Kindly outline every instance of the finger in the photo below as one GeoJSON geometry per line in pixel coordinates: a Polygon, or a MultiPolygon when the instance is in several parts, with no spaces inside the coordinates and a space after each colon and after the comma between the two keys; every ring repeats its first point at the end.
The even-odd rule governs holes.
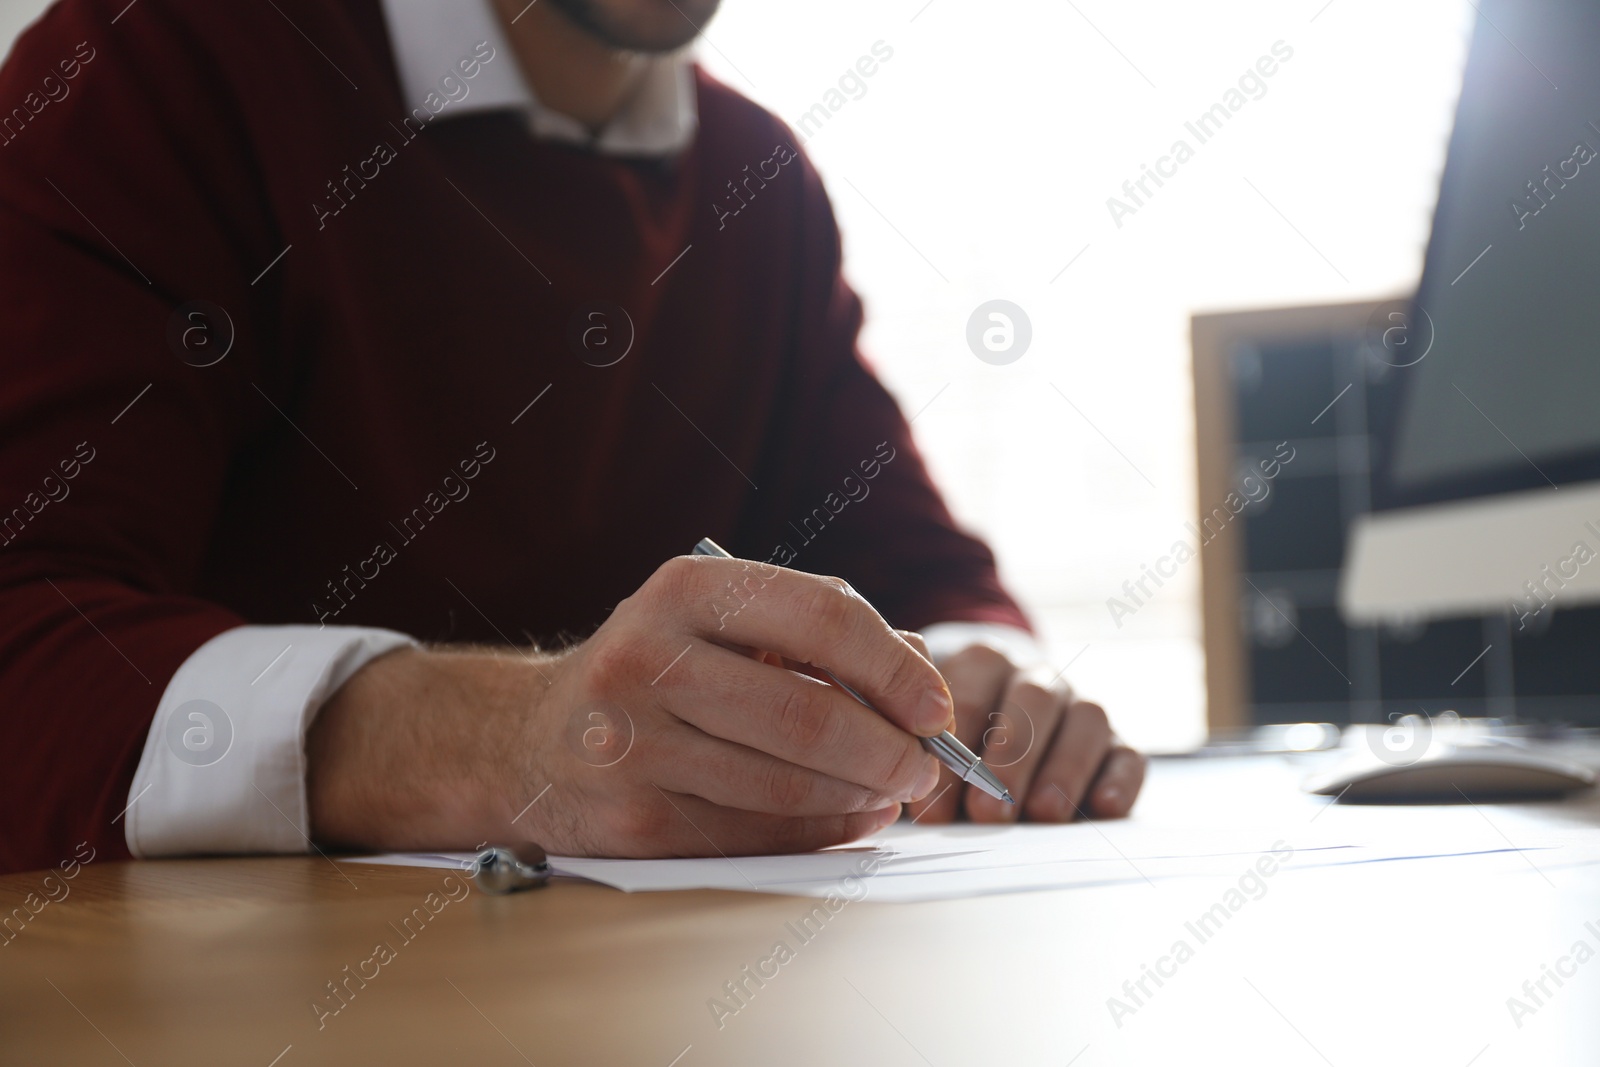
{"type": "Polygon", "coordinates": [[[893,630],[848,584],[837,578],[822,577],[749,561],[681,556],[658,571],[668,602],[693,632],[707,639],[777,652],[788,658],[832,670],[896,725],[919,736],[931,736],[948,727],[954,706],[939,671],[893,630]]]}
{"type": "Polygon", "coordinates": [[[1067,707],[1063,721],[1028,792],[1024,807],[1026,816],[1039,821],[1066,822],[1088,814],[1082,805],[1088,790],[1112,745],[1113,735],[1103,708],[1090,702],[1074,701],[1067,707]]]}
{"type": "MultiPolygon", "coordinates": [[[[1013,666],[1003,654],[985,646],[973,646],[948,657],[940,664],[956,703],[956,725],[954,731],[963,742],[976,749],[990,714],[996,710],[1015,671],[1013,666]]],[[[910,805],[911,816],[920,824],[946,823],[960,815],[966,788],[954,772],[944,769],[933,793],[924,801],[910,805]]]]}
{"type": "Polygon", "coordinates": [[[906,800],[927,795],[934,787],[939,764],[913,737],[833,685],[739,655],[710,642],[696,640],[674,669],[657,679],[653,695],[669,713],[709,735],[871,791],[880,800],[906,800]]]}
{"type": "MultiPolygon", "coordinates": [[[[1012,679],[998,708],[990,712],[973,748],[1008,789],[1014,798],[1025,798],[1060,726],[1069,699],[1065,693],[1051,689],[1039,676],[1020,673],[1012,679]]],[[[974,786],[968,785],[964,797],[965,810],[972,821],[987,823],[1015,821],[1022,813],[1021,804],[1010,804],[990,796],[974,786]]]]}
{"type": "Polygon", "coordinates": [[[847,843],[878,832],[899,817],[899,805],[877,811],[800,818],[742,811],[716,805],[700,797],[655,790],[656,802],[635,805],[614,854],[642,858],[680,856],[691,857],[800,853],[847,843]]]}
{"type": "Polygon", "coordinates": [[[1128,814],[1137,798],[1146,774],[1147,760],[1144,755],[1120,744],[1115,744],[1104,760],[1090,790],[1087,810],[1097,818],[1119,818],[1128,814]]]}
{"type": "Polygon", "coordinates": [[[824,816],[880,809],[896,802],[868,788],[781,760],[771,755],[709,735],[686,724],[678,723],[667,738],[659,739],[654,746],[652,780],[665,791],[696,796],[725,808],[790,816],[824,816]]]}
{"type": "Polygon", "coordinates": [[[932,659],[929,649],[922,635],[914,631],[896,630],[897,634],[910,645],[925,659],[931,663],[932,659]]]}

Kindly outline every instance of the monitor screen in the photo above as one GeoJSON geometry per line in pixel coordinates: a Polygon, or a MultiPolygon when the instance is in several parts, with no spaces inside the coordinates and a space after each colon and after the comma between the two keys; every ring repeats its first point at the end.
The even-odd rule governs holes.
{"type": "Polygon", "coordinates": [[[1368,343],[1388,332],[1375,355],[1392,367],[1382,392],[1374,505],[1383,509],[1600,479],[1600,60],[1600,4],[1590,0],[1481,0],[1421,283],[1409,319],[1392,309],[1369,330],[1368,343]]]}

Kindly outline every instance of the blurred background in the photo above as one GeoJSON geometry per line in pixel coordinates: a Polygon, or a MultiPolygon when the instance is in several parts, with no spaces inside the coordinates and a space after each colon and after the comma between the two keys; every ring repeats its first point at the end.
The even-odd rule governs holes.
{"type": "Polygon", "coordinates": [[[866,350],[902,405],[957,516],[995,546],[1007,582],[1023,597],[1056,657],[1084,693],[1103,702],[1127,739],[1151,749],[1196,745],[1205,735],[1199,568],[1192,562],[1119,628],[1105,603],[1182,536],[1197,510],[1188,321],[1194,311],[1369,299],[1408,292],[1418,277],[1474,12],[1469,0],[1305,0],[1115,3],[1110,0],[897,0],[727,1],[698,46],[705,66],[797,127],[814,104],[838,104],[839,79],[880,40],[894,52],[824,123],[808,123],[805,147],[825,177],[844,233],[847,274],[867,302],[866,350]],[[969,315],[991,298],[1017,303],[1032,321],[1032,345],[1018,361],[998,367],[978,360],[965,342],[969,315]],[[1293,54],[1203,146],[1186,130],[1281,40],[1293,54]],[[1195,155],[1118,226],[1106,204],[1183,137],[1195,155]]]}
{"type": "MultiPolygon", "coordinates": [[[[1128,740],[1156,751],[1196,745],[1206,732],[1198,564],[1190,563],[1119,627],[1105,603],[1180,538],[1197,511],[1188,322],[1193,311],[1368,299],[1407,292],[1418,276],[1473,13],[1470,0],[1218,0],[1205,4],[1163,0],[1133,6],[1104,0],[806,0],[728,0],[697,46],[706,68],[796,126],[817,104],[827,115],[805,125],[805,146],[826,179],[844,234],[848,274],[868,305],[865,349],[901,403],[957,516],[994,545],[1009,584],[1024,598],[1053,654],[1085,694],[1103,702],[1128,740]],[[1014,363],[982,363],[965,342],[969,316],[993,298],[1016,303],[1031,321],[1032,344],[1014,363]],[[1279,42],[1275,74],[1203,145],[1183,127],[1217,103],[1279,42]],[[1196,153],[1118,226],[1106,204],[1182,137],[1196,153]],[[861,78],[855,64],[877,46],[875,73],[861,78]]],[[[8,42],[47,5],[41,0],[0,0],[0,41],[8,42]]]]}

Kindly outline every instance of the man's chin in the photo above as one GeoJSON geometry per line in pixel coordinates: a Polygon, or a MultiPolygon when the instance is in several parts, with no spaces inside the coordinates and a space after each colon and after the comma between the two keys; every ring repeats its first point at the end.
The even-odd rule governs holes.
{"type": "Polygon", "coordinates": [[[581,29],[610,47],[620,50],[654,54],[676,51],[691,42],[717,10],[720,0],[545,0],[581,29]]]}

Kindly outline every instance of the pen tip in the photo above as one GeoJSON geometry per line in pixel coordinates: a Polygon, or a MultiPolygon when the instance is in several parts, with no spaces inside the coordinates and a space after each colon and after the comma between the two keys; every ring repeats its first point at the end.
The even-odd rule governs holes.
{"type": "Polygon", "coordinates": [[[1009,804],[1015,805],[1015,801],[1009,790],[1004,790],[1000,799],[1009,804]]]}

